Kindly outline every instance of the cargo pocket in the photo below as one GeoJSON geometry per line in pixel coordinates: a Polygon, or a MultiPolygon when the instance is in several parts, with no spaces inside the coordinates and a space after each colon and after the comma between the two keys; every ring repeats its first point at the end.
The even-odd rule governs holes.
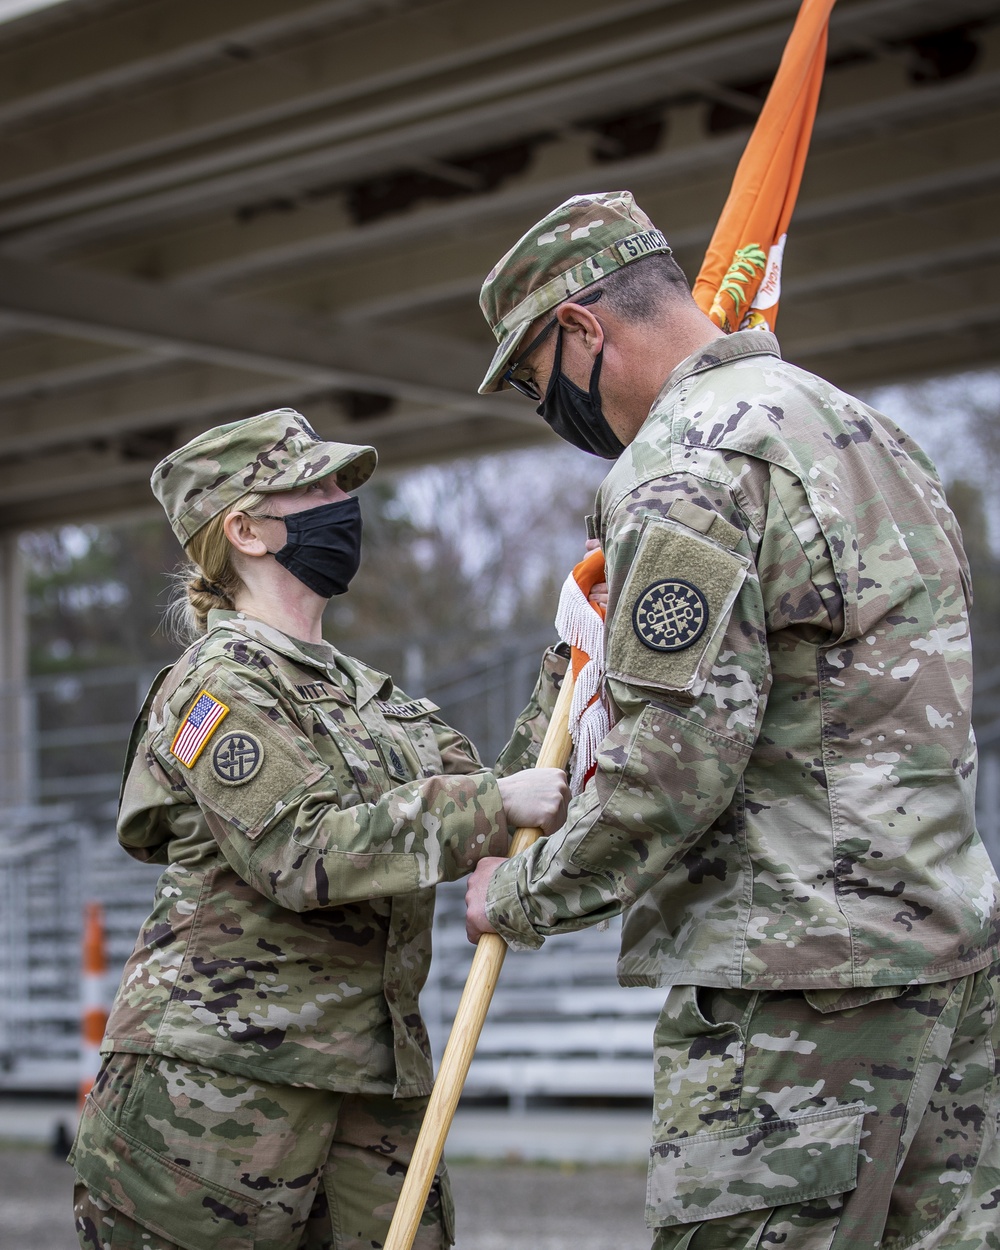
{"type": "MultiPolygon", "coordinates": [[[[756,1090],[761,1076],[758,1032],[762,1027],[757,994],[749,991],[677,986],[670,990],[654,1031],[655,1084],[654,1137],[648,1172],[646,1217],[649,1227],[660,1229],[655,1250],[680,1250],[695,1231],[692,1226],[724,1217],[748,1229],[747,1245],[758,1245],[754,1230],[763,1230],[772,1210],[845,1194],[856,1187],[862,1121],[868,1106],[860,1101],[781,1114],[756,1090]]],[[[824,1221],[823,1204],[807,1216],[828,1224],[831,1239],[837,1226],[836,1214],[824,1221]]],[[[824,1250],[823,1232],[809,1242],[811,1250],[824,1250]]]]}
{"type": "MultiPolygon", "coordinates": [[[[102,1107],[100,1096],[87,1098],[71,1159],[77,1173],[89,1191],[147,1229],[188,1250],[202,1250],[210,1244],[214,1250],[253,1250],[260,1203],[204,1178],[152,1149],[119,1122],[141,1097],[143,1078],[158,1056],[140,1058],[130,1090],[114,1089],[112,1099],[102,1107]]],[[[130,1066],[136,1063],[135,1056],[109,1056],[109,1068],[121,1060],[130,1066]]]]}
{"type": "MultiPolygon", "coordinates": [[[[791,1118],[754,1123],[656,1144],[652,1148],[648,1177],[646,1214],[649,1227],[685,1225],[745,1212],[761,1211],[849,1192],[856,1187],[859,1145],[865,1104],[856,1104],[791,1118]]],[[[830,1222],[831,1240],[836,1229],[836,1220],[830,1222]]]]}

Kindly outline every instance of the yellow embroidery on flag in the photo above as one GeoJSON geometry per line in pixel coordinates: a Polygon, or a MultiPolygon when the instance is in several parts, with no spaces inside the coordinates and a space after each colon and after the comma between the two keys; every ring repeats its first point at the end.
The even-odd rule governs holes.
{"type": "Polygon", "coordinates": [[[192,768],[213,734],[230,710],[228,706],[203,689],[192,703],[173,740],[170,751],[186,768],[192,768]]]}

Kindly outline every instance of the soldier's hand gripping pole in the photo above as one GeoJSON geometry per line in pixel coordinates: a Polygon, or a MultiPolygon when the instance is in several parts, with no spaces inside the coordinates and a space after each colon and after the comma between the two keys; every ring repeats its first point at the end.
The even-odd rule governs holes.
{"type": "MultiPolygon", "coordinates": [[[[504,961],[507,946],[499,934],[489,933],[480,938],[405,1179],[383,1250],[411,1250],[430,1189],[504,961]]],[[[572,671],[567,670],[535,766],[565,768],[572,746],[569,730],[569,714],[573,690],[572,671]]],[[[514,836],[509,853],[513,856],[543,836],[539,828],[520,828],[514,836]]]]}

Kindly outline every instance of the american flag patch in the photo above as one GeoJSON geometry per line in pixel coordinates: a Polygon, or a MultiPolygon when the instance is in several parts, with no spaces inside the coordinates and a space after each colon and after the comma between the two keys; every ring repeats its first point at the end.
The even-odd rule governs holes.
{"type": "Polygon", "coordinates": [[[191,768],[217,727],[228,713],[230,709],[206,690],[202,690],[191,707],[175,736],[170,749],[172,754],[186,767],[191,768]]]}

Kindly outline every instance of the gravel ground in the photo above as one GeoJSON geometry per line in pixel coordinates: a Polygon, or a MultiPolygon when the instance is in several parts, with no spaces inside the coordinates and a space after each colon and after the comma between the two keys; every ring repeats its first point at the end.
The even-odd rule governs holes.
{"type": "Polygon", "coordinates": [[[457,1250],[649,1250],[650,1235],[643,1221],[646,1175],[645,1166],[571,1165],[535,1165],[475,1162],[471,1164],[450,1164],[457,1211],[457,1250]]]}
{"type": "MultiPolygon", "coordinates": [[[[562,1166],[475,1162],[450,1164],[458,1214],[458,1250],[647,1250],[650,1240],[642,1219],[646,1170],[638,1166],[562,1166]]],[[[70,1215],[72,1180],[71,1168],[40,1148],[25,1146],[0,1147],[0,1250],[79,1250],[70,1215]]]]}

